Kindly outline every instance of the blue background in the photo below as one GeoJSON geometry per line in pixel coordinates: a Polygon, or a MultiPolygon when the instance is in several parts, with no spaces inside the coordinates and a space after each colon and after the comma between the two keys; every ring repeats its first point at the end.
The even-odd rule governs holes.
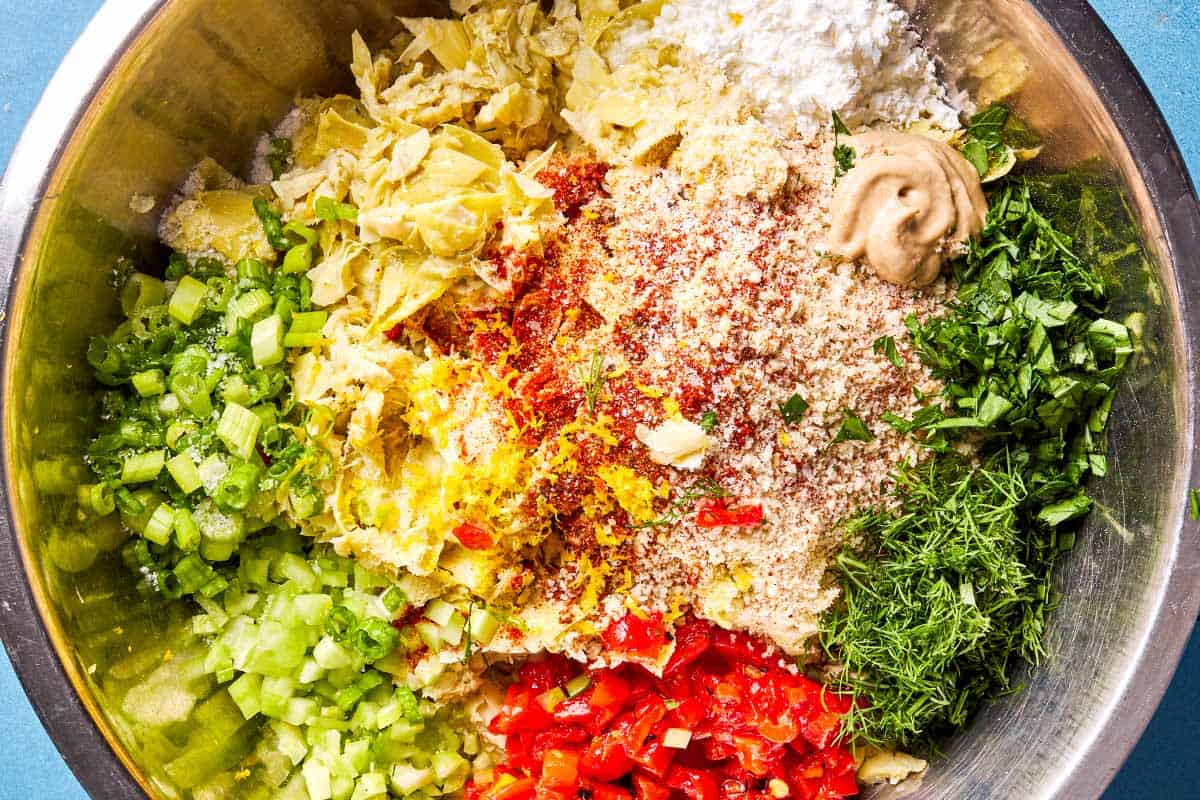
{"type": "MultiPolygon", "coordinates": [[[[1200,50],[1200,0],[1094,0],[1093,4],[1131,56],[1150,87],[1180,143],[1193,175],[1200,175],[1200,79],[1195,60],[1200,50]]],[[[7,163],[23,125],[60,60],[102,0],[0,0],[0,163],[7,163]]],[[[1171,688],[1141,742],[1105,796],[1105,800],[1144,800],[1148,798],[1200,798],[1200,785],[1195,774],[1200,755],[1200,716],[1195,705],[1200,696],[1200,634],[1194,634],[1171,688]]],[[[86,797],[39,724],[2,650],[0,650],[0,742],[6,743],[7,754],[0,759],[0,800],[82,800],[86,797]]]]}

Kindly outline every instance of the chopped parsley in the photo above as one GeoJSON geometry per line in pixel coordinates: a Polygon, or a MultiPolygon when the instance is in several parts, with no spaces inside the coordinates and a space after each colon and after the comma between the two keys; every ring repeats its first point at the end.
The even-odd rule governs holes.
{"type": "Polygon", "coordinates": [[[834,143],[833,154],[835,161],[835,171],[834,175],[835,181],[843,176],[855,166],[856,152],[852,147],[840,143],[840,136],[850,136],[851,133],[838,114],[833,111],[832,116],[834,132],[834,143]]]}
{"type": "Polygon", "coordinates": [[[710,410],[703,413],[700,420],[699,425],[705,433],[710,433],[716,428],[719,423],[718,417],[715,411],[710,410]]]}
{"type": "Polygon", "coordinates": [[[852,410],[848,408],[842,408],[843,420],[840,428],[830,444],[837,444],[841,442],[852,441],[868,442],[874,440],[874,435],[859,416],[852,410]]]}
{"type": "Polygon", "coordinates": [[[779,404],[779,410],[786,424],[790,425],[794,425],[799,423],[809,408],[809,404],[800,394],[793,394],[783,403],[779,404]]]}
{"type": "Polygon", "coordinates": [[[890,336],[882,336],[875,340],[872,346],[874,353],[883,355],[891,364],[897,368],[902,368],[904,364],[898,353],[896,344],[894,338],[890,336]]]}

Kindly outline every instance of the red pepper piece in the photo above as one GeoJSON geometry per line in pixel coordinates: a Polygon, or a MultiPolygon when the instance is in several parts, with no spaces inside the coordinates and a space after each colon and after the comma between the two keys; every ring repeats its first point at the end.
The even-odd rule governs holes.
{"type": "Polygon", "coordinates": [[[578,781],[578,769],[580,757],[578,751],[562,749],[550,749],[545,752],[542,763],[540,785],[554,788],[569,789],[574,789],[578,781]]]}
{"type": "Polygon", "coordinates": [[[761,504],[750,504],[736,505],[728,498],[704,498],[697,503],[696,524],[702,527],[752,527],[762,524],[764,520],[764,512],[761,504]]]}
{"type": "Polygon", "coordinates": [[[633,800],[633,797],[629,790],[623,787],[605,783],[591,784],[587,787],[591,794],[592,800],[633,800]]]}
{"type": "Polygon", "coordinates": [[[676,755],[680,751],[666,747],[658,740],[652,740],[644,745],[638,753],[634,756],[634,760],[642,770],[659,780],[665,779],[669,769],[676,755]]]}
{"type": "Polygon", "coordinates": [[[504,782],[498,781],[483,794],[483,800],[529,800],[534,797],[536,788],[535,781],[529,777],[523,777],[510,782],[504,782]]]}
{"type": "Polygon", "coordinates": [[[398,342],[402,336],[404,329],[403,323],[399,323],[384,332],[384,336],[391,342],[398,342]]]}
{"type": "Polygon", "coordinates": [[[635,797],[639,800],[670,800],[670,789],[652,776],[639,772],[634,774],[632,781],[635,797]]]}
{"type": "Polygon", "coordinates": [[[691,800],[718,800],[718,786],[714,777],[707,771],[675,765],[671,768],[667,782],[669,787],[680,791],[691,800]]]}
{"type": "Polygon", "coordinates": [[[606,628],[601,637],[605,646],[614,651],[645,658],[655,658],[668,643],[661,613],[650,614],[644,620],[631,612],[613,622],[606,628]]]}
{"type": "Polygon", "coordinates": [[[696,618],[692,618],[677,628],[675,634],[675,649],[663,672],[664,676],[673,674],[697,660],[711,646],[711,635],[712,627],[710,623],[696,618]]]}
{"type": "Polygon", "coordinates": [[[493,539],[489,532],[477,524],[466,522],[457,526],[453,531],[453,535],[466,549],[479,550],[491,549],[494,545],[493,539]]]}
{"type": "Polygon", "coordinates": [[[597,780],[606,782],[619,780],[633,769],[634,763],[626,751],[624,731],[609,731],[594,737],[581,756],[579,767],[581,774],[597,780]]]}

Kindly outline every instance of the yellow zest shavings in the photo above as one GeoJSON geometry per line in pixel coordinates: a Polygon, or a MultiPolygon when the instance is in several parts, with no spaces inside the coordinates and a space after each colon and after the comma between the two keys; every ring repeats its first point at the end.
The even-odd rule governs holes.
{"type": "Polygon", "coordinates": [[[597,608],[599,597],[605,586],[607,577],[611,572],[611,567],[603,561],[593,565],[589,554],[584,553],[580,558],[577,565],[578,575],[575,586],[583,588],[578,601],[581,610],[585,613],[589,613],[597,608]]]}
{"type": "Polygon", "coordinates": [[[785,431],[780,431],[778,437],[778,441],[781,446],[786,447],[791,443],[791,438],[789,434],[785,431]]]}
{"type": "Polygon", "coordinates": [[[673,593],[669,599],[669,607],[667,612],[664,616],[664,622],[670,624],[684,616],[688,607],[687,599],[682,595],[678,593],[673,593]]]}
{"type": "Polygon", "coordinates": [[[742,593],[750,590],[752,586],[753,576],[751,572],[743,566],[735,566],[731,571],[731,576],[736,586],[742,593]]]}
{"type": "Polygon", "coordinates": [[[646,397],[652,399],[659,399],[665,396],[666,392],[664,390],[635,381],[635,388],[646,397]]]}
{"type": "Polygon", "coordinates": [[[669,485],[664,481],[662,486],[656,489],[652,483],[629,467],[604,465],[597,469],[597,474],[612,491],[618,504],[629,516],[633,523],[640,524],[656,518],[654,506],[655,500],[664,499],[663,487],[669,494],[669,485]]]}
{"type": "Polygon", "coordinates": [[[662,399],[662,404],[664,413],[668,419],[682,418],[681,408],[678,402],[673,397],[667,396],[662,399]]]}

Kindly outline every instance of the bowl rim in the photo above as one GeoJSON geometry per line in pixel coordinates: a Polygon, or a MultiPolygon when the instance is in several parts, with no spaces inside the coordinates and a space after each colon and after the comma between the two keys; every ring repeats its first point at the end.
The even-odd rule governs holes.
{"type": "MultiPolygon", "coordinates": [[[[1190,487],[1200,485],[1200,443],[1195,442],[1197,373],[1191,356],[1200,350],[1200,317],[1191,320],[1188,309],[1200,307],[1200,280],[1183,281],[1187,252],[1200,252],[1200,202],[1177,143],[1146,84],[1116,38],[1086,0],[1027,0],[1052,30],[1092,84],[1120,134],[1150,196],[1172,261],[1181,326],[1182,359],[1189,399],[1180,430],[1193,441],[1185,465],[1190,487]]],[[[0,346],[5,354],[0,379],[0,418],[7,418],[12,345],[12,307],[23,272],[24,257],[40,211],[40,201],[85,115],[103,93],[112,72],[171,0],[107,0],[63,60],[26,125],[0,184],[0,303],[6,311],[0,323],[0,346]]],[[[74,775],[93,799],[146,797],[146,784],[126,753],[115,750],[108,735],[79,694],[64,662],[70,657],[65,642],[53,642],[45,621],[49,609],[40,583],[32,580],[30,556],[11,522],[15,517],[5,429],[0,429],[0,480],[4,487],[0,521],[0,632],[13,667],[36,713],[74,775]]],[[[1170,559],[1162,597],[1171,597],[1171,603],[1160,602],[1120,692],[1104,715],[1105,722],[1085,746],[1075,750],[1073,764],[1053,793],[1058,798],[1098,797],[1116,774],[1148,724],[1175,671],[1200,608],[1200,548],[1189,547],[1180,535],[1170,559]]],[[[1182,529],[1183,500],[1168,518],[1168,525],[1182,529]]]]}

